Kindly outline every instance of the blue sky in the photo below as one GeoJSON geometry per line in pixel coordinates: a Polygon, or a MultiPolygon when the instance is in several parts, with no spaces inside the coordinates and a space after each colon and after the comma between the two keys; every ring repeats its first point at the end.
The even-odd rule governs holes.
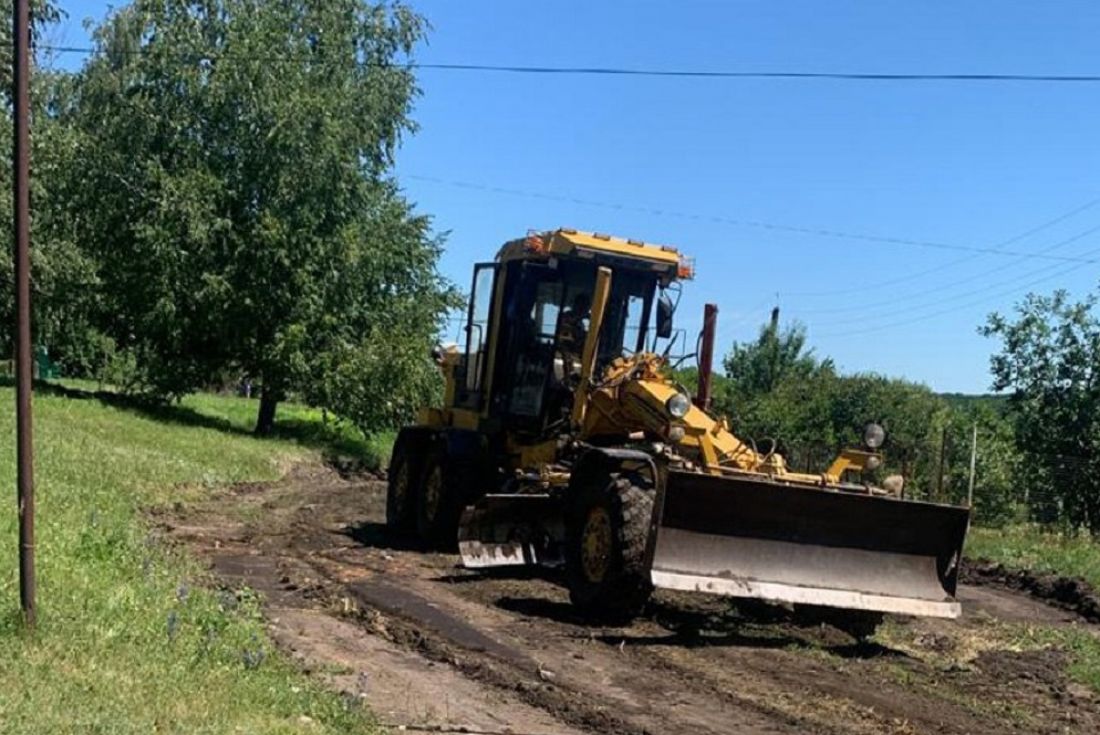
{"type": "MultiPolygon", "coordinates": [[[[921,381],[940,391],[980,392],[989,387],[988,357],[996,345],[975,333],[989,311],[1006,309],[1030,290],[1068,289],[1080,297],[1097,286],[1098,264],[1074,264],[824,236],[737,224],[746,222],[1070,256],[1100,256],[1100,206],[1099,151],[1100,85],[1072,84],[731,80],[513,75],[423,70],[415,118],[421,127],[400,152],[397,173],[410,199],[450,233],[443,271],[466,287],[471,262],[490,259],[499,243],[533,229],[568,226],[676,245],[696,258],[697,280],[686,288],[679,322],[696,329],[706,301],[720,304],[719,350],[752,336],[777,303],[784,319],[805,322],[814,348],[847,370],[870,370],[921,381]]],[[[428,44],[417,53],[421,62],[779,71],[1100,74],[1100,4],[1093,2],[553,2],[421,0],[413,3],[434,25],[428,44]]],[[[79,45],[88,42],[80,21],[102,16],[108,2],[61,2],[70,15],[56,41],[79,45]]]]}

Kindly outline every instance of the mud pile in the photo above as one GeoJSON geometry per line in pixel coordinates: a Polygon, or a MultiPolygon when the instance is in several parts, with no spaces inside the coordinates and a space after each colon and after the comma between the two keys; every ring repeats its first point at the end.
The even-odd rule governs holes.
{"type": "Polygon", "coordinates": [[[1073,612],[1089,622],[1100,622],[1100,595],[1092,585],[1080,578],[1063,576],[1050,573],[1008,568],[1002,564],[980,559],[965,561],[961,569],[961,582],[977,585],[997,585],[1024,592],[1045,602],[1073,612]]]}

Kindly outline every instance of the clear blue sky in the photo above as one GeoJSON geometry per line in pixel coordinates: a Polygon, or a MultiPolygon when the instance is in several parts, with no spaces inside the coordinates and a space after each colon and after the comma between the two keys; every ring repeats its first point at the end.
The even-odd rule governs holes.
{"type": "MultiPolygon", "coordinates": [[[[975,246],[1069,255],[1100,254],[1100,203],[1007,246],[1003,243],[1100,197],[1100,84],[715,80],[515,75],[425,70],[415,116],[421,127],[400,152],[397,173],[409,196],[450,235],[442,269],[465,288],[471,262],[490,259],[499,243],[532,229],[569,226],[677,245],[696,258],[698,277],[686,290],[680,323],[697,328],[704,301],[720,304],[720,349],[753,336],[772,306],[807,325],[813,347],[847,370],[871,370],[925,382],[937,390],[979,392],[989,387],[988,358],[995,345],[975,333],[989,311],[1007,309],[1028,291],[1063,287],[1080,296],[1097,286],[1100,265],[1057,263],[786,232],[730,223],[738,220],[975,246]],[[432,179],[527,192],[521,195],[441,183],[432,179]]],[[[1089,2],[568,2],[419,0],[413,3],[435,27],[417,58],[423,62],[779,71],[1100,74],[1100,4],[1089,2]]],[[[70,16],[57,41],[86,44],[82,18],[102,16],[108,2],[61,0],[70,16]]]]}

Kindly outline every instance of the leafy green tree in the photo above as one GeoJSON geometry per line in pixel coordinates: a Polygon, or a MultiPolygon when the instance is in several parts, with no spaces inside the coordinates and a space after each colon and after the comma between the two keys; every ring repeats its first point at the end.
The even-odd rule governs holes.
{"type": "Polygon", "coordinates": [[[977,434],[973,510],[975,521],[984,526],[998,527],[1019,519],[1023,498],[1019,484],[1021,463],[1016,448],[1011,420],[997,403],[988,400],[972,400],[960,405],[953,405],[949,434],[946,483],[950,491],[950,499],[956,502],[964,502],[970,479],[970,456],[973,429],[977,427],[977,434]]]}
{"type": "MultiPolygon", "coordinates": [[[[58,318],[58,292],[67,292],[69,281],[88,271],[70,242],[56,242],[54,238],[57,208],[51,196],[52,175],[66,154],[63,129],[56,124],[51,105],[58,89],[64,86],[67,75],[35,69],[31,83],[32,150],[33,172],[31,180],[34,215],[32,219],[32,291],[35,313],[33,325],[39,342],[52,337],[63,320],[58,318]]],[[[14,138],[12,100],[12,0],[1,0],[0,5],[0,93],[4,99],[0,109],[0,188],[0,239],[3,255],[0,259],[0,323],[10,326],[14,319],[14,278],[12,258],[12,145],[14,138]]],[[[32,36],[37,41],[62,16],[54,2],[36,0],[31,3],[32,36]]],[[[5,328],[0,334],[0,356],[5,359],[12,352],[12,332],[5,328]]]]}
{"type": "MultiPolygon", "coordinates": [[[[13,13],[13,0],[0,0],[0,93],[10,105],[11,99],[13,72],[14,44],[12,17],[13,13]]],[[[30,0],[30,13],[32,42],[39,41],[47,29],[62,19],[63,15],[57,3],[50,0],[30,0]]]]}
{"type": "MultiPolygon", "coordinates": [[[[747,438],[752,438],[764,447],[774,443],[789,453],[794,447],[812,447],[816,450],[834,444],[827,403],[836,376],[831,360],[819,361],[807,347],[805,328],[796,323],[785,328],[780,327],[777,310],[770,321],[762,327],[756,340],[748,343],[735,343],[724,361],[725,377],[715,382],[714,410],[730,416],[735,430],[747,438]]],[[[801,456],[793,460],[798,464],[813,462],[810,458],[801,456]]]]}
{"type": "Polygon", "coordinates": [[[926,495],[936,485],[941,429],[950,418],[947,405],[925,386],[872,374],[839,375],[830,359],[819,359],[807,348],[805,330],[798,324],[781,330],[776,313],[764,328],[755,342],[735,345],[725,362],[726,378],[718,383],[715,399],[715,410],[731,417],[735,431],[746,439],[754,439],[761,448],[776,444],[795,468],[806,471],[821,471],[843,447],[860,445],[865,424],[878,422],[887,429],[886,472],[901,472],[907,478],[911,492],[926,495]]]}
{"type": "Polygon", "coordinates": [[[803,325],[796,323],[781,330],[776,308],[769,323],[762,327],[756,341],[749,343],[735,343],[724,362],[726,373],[735,391],[748,395],[762,394],[773,390],[785,379],[804,379],[812,377],[818,371],[832,369],[831,361],[820,362],[806,346],[806,332],[803,325]]]}
{"type": "Polygon", "coordinates": [[[1040,521],[1058,521],[1100,533],[1100,321],[1095,313],[1096,295],[1074,304],[1063,290],[1050,296],[1030,295],[1015,309],[1014,319],[993,313],[981,331],[985,336],[1000,338],[1001,350],[990,359],[995,391],[1011,391],[1009,401],[1015,420],[1016,448],[1023,458],[1020,467],[1021,478],[1032,497],[1046,502],[1033,502],[1032,511],[1040,521]]]}
{"type": "MultiPolygon", "coordinates": [[[[72,95],[73,75],[39,66],[34,69],[31,79],[31,129],[32,270],[33,334],[36,345],[49,348],[52,357],[68,372],[84,372],[103,361],[102,353],[111,343],[94,325],[96,302],[96,266],[76,242],[71,228],[65,182],[73,165],[74,130],[61,122],[59,114],[72,95]]],[[[0,191],[11,192],[12,184],[13,109],[11,103],[11,73],[13,49],[11,39],[11,1],[0,2],[0,15],[7,20],[0,24],[0,87],[6,104],[0,105],[0,147],[5,153],[0,159],[0,191]]],[[[0,237],[6,257],[0,258],[0,323],[10,324],[14,321],[13,266],[11,256],[13,203],[10,194],[0,197],[0,237]]],[[[54,2],[31,2],[33,39],[42,39],[62,16],[54,2]]],[[[6,358],[12,351],[12,332],[6,328],[0,332],[0,357],[6,358]]]]}
{"type": "Polygon", "coordinates": [[[940,488],[939,475],[942,434],[950,419],[950,410],[946,403],[926,386],[901,379],[872,374],[856,374],[840,379],[831,403],[832,419],[840,444],[850,446],[859,445],[863,429],[870,422],[880,423],[887,432],[887,441],[884,446],[887,462],[885,471],[901,473],[906,479],[908,493],[920,497],[931,497],[940,488]]]}
{"type": "Polygon", "coordinates": [[[424,21],[404,5],[348,0],[138,0],[110,15],[94,34],[97,51],[79,76],[78,96],[61,114],[79,133],[69,206],[82,247],[99,266],[102,327],[136,367],[135,386],[160,396],[180,396],[232,368],[263,385],[256,431],[271,431],[277,404],[292,390],[356,418],[367,431],[404,413],[431,382],[427,354],[439,320],[454,300],[454,290],[436,272],[441,245],[426,218],[415,213],[389,174],[400,138],[415,128],[408,114],[418,92],[412,70],[403,63],[424,34],[424,21]],[[380,375],[393,382],[353,386],[356,376],[380,375]]]}

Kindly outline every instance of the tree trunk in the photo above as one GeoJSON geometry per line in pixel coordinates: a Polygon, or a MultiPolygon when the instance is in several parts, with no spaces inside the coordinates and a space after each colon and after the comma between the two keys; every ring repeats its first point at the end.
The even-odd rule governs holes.
{"type": "Polygon", "coordinates": [[[259,436],[269,436],[273,433],[276,410],[279,400],[279,394],[273,389],[269,388],[266,381],[262,388],[257,421],[255,428],[255,434],[259,436]]]}

